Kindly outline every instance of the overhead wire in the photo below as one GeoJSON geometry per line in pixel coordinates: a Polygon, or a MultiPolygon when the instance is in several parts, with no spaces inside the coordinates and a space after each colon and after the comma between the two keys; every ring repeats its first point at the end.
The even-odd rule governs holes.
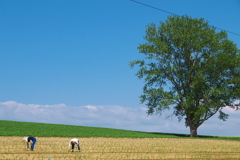
{"type": "MultiPolygon", "coordinates": [[[[179,17],[181,16],[174,13],[167,11],[161,9],[147,4],[139,2],[135,0],[129,0],[131,1],[142,5],[150,8],[158,10],[163,12],[177,16],[179,16],[179,17]]],[[[223,29],[216,27],[215,28],[229,33],[234,34],[238,36],[240,36],[240,34],[236,33],[223,29]]]]}

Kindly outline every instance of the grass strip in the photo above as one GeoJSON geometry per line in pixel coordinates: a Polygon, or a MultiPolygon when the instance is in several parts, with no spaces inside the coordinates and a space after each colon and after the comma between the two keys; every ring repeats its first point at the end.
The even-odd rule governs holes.
{"type": "MultiPolygon", "coordinates": [[[[0,120],[0,136],[25,136],[48,137],[100,137],[123,138],[193,138],[186,134],[165,133],[159,132],[146,132],[136,131],[117,129],[106,128],[96,127],[78,126],[74,125],[52,124],[45,123],[25,122],[14,121],[0,120]]],[[[231,140],[240,141],[240,137],[230,137],[214,136],[210,136],[198,135],[200,136],[195,138],[208,139],[227,140],[231,140]]]]}

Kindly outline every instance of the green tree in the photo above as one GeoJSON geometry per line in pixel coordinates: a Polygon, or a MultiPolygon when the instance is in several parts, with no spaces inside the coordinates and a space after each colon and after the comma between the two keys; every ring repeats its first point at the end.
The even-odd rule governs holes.
{"type": "Polygon", "coordinates": [[[144,78],[145,82],[143,89],[143,93],[140,97],[142,103],[146,103],[148,107],[148,115],[159,114],[161,115],[164,110],[173,108],[173,112],[172,116],[177,116],[180,122],[184,117],[186,127],[190,127],[190,135],[194,137],[197,136],[197,128],[201,125],[215,114],[219,112],[219,119],[225,121],[229,116],[221,110],[225,107],[230,107],[233,109],[238,109],[240,102],[240,54],[236,44],[229,40],[226,31],[217,32],[215,27],[210,26],[203,18],[199,19],[194,19],[188,16],[170,16],[165,22],[161,22],[157,28],[155,24],[151,24],[147,26],[145,39],[147,42],[138,46],[139,53],[143,53],[146,57],[142,60],[137,60],[129,62],[131,67],[136,65],[140,67],[136,75],[140,78],[144,78]]]}

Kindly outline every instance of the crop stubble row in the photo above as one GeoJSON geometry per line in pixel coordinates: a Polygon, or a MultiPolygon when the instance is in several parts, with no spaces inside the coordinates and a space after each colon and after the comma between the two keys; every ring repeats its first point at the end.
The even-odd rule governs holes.
{"type": "Polygon", "coordinates": [[[68,152],[68,143],[71,138],[53,137],[37,137],[37,141],[34,152],[26,149],[26,144],[22,141],[22,137],[1,137],[0,140],[1,145],[0,148],[0,159],[25,159],[29,160],[34,159],[38,160],[39,159],[65,160],[72,159],[182,159],[180,158],[187,159],[240,159],[240,141],[213,140],[189,139],[154,138],[80,138],[82,152],[68,152]]]}

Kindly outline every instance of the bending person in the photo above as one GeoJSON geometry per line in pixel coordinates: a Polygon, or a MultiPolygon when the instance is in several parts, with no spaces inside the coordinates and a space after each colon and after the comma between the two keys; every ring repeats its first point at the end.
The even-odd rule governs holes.
{"type": "Polygon", "coordinates": [[[71,139],[69,143],[69,150],[71,145],[72,147],[71,148],[73,153],[74,151],[74,146],[77,145],[78,149],[79,152],[81,150],[80,145],[80,141],[78,139],[74,138],[75,139],[71,139]]]}
{"type": "Polygon", "coordinates": [[[37,139],[34,137],[30,137],[32,136],[28,137],[24,137],[23,140],[25,140],[27,144],[27,148],[29,148],[29,143],[31,143],[31,151],[35,150],[34,149],[35,143],[36,145],[37,139]]]}

